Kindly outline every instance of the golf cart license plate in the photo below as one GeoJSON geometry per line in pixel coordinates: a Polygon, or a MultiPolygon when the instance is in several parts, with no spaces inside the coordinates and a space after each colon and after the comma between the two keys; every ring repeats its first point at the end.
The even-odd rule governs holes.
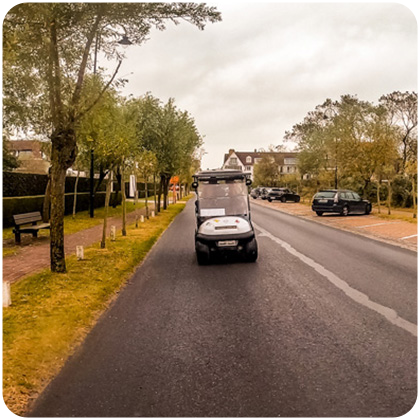
{"type": "Polygon", "coordinates": [[[218,241],[218,246],[221,247],[227,247],[236,246],[238,243],[238,241],[234,240],[226,240],[224,241],[218,241]]]}
{"type": "Polygon", "coordinates": [[[329,201],[326,199],[319,199],[318,202],[321,203],[326,203],[329,201]]]}

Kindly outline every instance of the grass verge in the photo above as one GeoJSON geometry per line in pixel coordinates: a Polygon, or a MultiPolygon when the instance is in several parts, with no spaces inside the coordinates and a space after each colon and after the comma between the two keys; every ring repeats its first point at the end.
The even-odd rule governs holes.
{"type": "MultiPolygon", "coordinates": [[[[95,209],[94,218],[90,218],[89,211],[78,212],[74,219],[71,214],[64,217],[64,234],[67,235],[75,233],[85,229],[87,229],[103,223],[105,207],[95,209]]],[[[2,253],[3,257],[14,255],[24,250],[24,247],[15,245],[14,240],[13,227],[3,229],[3,246],[2,253]]],[[[127,202],[126,207],[127,213],[133,212],[134,210],[143,208],[145,207],[144,200],[139,199],[139,200],[136,206],[133,202],[127,202]]],[[[116,217],[122,215],[122,206],[119,204],[116,208],[110,207],[108,217],[116,217]]],[[[38,232],[38,237],[49,237],[50,233],[49,230],[42,230],[38,232]]],[[[152,196],[149,200],[153,200],[152,196]]]]}
{"type": "Polygon", "coordinates": [[[142,261],[155,242],[175,217],[185,207],[185,203],[178,203],[142,224],[137,229],[130,225],[126,237],[119,235],[115,242],[108,242],[105,250],[99,249],[99,244],[85,249],[85,259],[78,262],[74,256],[67,258],[67,273],[63,274],[52,273],[48,270],[29,276],[11,286],[12,306],[3,309],[3,398],[10,410],[16,414],[23,415],[29,404],[58,372],[68,358],[82,341],[97,320],[132,273],[134,268],[142,261]]]}

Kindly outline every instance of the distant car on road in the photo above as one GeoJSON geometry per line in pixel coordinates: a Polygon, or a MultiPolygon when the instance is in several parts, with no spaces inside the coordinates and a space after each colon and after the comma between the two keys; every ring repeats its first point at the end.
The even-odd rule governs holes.
{"type": "Polygon", "coordinates": [[[322,190],[314,195],[312,203],[312,210],[315,211],[318,216],[322,216],[325,213],[338,213],[343,216],[347,216],[349,214],[369,214],[372,209],[372,205],[368,200],[364,200],[355,192],[348,190],[340,190],[332,189],[330,190],[322,190]]]}
{"type": "Polygon", "coordinates": [[[295,202],[299,202],[300,200],[300,196],[287,188],[271,188],[268,192],[266,196],[267,199],[270,203],[274,200],[278,200],[282,202],[290,201],[295,202]]]}

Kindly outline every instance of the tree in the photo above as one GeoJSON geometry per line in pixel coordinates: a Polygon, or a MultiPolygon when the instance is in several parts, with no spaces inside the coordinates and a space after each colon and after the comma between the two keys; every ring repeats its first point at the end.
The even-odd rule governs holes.
{"type": "Polygon", "coordinates": [[[14,156],[10,150],[9,145],[9,141],[4,138],[3,139],[3,151],[2,149],[3,157],[3,171],[9,171],[15,169],[19,167],[19,163],[16,157],[17,156],[14,156]]]}
{"type": "Polygon", "coordinates": [[[385,107],[388,112],[388,116],[390,121],[390,125],[397,126],[399,131],[399,140],[402,151],[402,163],[401,172],[405,173],[408,160],[409,162],[417,162],[417,137],[418,115],[418,100],[417,93],[413,92],[406,92],[404,93],[396,91],[387,95],[383,95],[380,99],[380,103],[385,107]]]}
{"type": "Polygon", "coordinates": [[[167,20],[177,23],[184,19],[203,30],[206,22],[217,22],[222,18],[215,8],[193,3],[24,3],[16,6],[9,11],[3,22],[5,69],[5,113],[10,113],[6,123],[28,127],[35,131],[42,130],[50,134],[52,146],[51,159],[51,271],[66,272],[64,248],[64,190],[66,171],[74,162],[77,154],[76,127],[82,116],[89,112],[100,97],[93,98],[91,103],[84,106],[81,102],[81,95],[86,73],[93,63],[90,56],[94,39],[98,40],[98,44],[107,56],[117,60],[118,64],[105,89],[112,83],[118,71],[123,56],[117,47],[121,36],[128,35],[133,43],[139,45],[145,41],[152,27],[164,31],[167,20]]]}
{"type": "Polygon", "coordinates": [[[156,171],[158,167],[158,162],[156,157],[154,153],[148,150],[144,150],[138,154],[135,158],[137,167],[136,172],[140,174],[144,181],[145,187],[145,197],[146,218],[149,219],[148,192],[148,185],[149,179],[156,171]]]}
{"type": "Polygon", "coordinates": [[[168,188],[171,177],[178,174],[193,161],[194,152],[202,145],[202,139],[195,125],[193,118],[185,111],[183,112],[177,109],[174,99],[169,99],[167,103],[163,105],[160,101],[148,93],[146,96],[138,100],[138,108],[137,135],[139,147],[143,150],[147,150],[153,153],[156,157],[158,164],[158,170],[160,181],[158,195],[158,205],[157,210],[160,211],[160,206],[161,196],[163,192],[163,208],[166,209],[168,202],[168,188]]]}
{"type": "Polygon", "coordinates": [[[268,187],[272,187],[277,186],[279,179],[280,174],[277,165],[273,156],[267,153],[268,154],[264,154],[260,161],[255,165],[254,170],[254,181],[255,185],[263,185],[268,187]]]}

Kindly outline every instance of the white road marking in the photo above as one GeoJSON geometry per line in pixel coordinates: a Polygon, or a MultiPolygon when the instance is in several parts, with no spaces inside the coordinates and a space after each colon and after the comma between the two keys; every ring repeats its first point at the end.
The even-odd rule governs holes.
{"type": "Polygon", "coordinates": [[[378,313],[390,322],[417,337],[417,325],[410,322],[398,316],[397,312],[395,310],[372,301],[370,299],[367,295],[353,288],[346,282],[330,271],[310,258],[299,252],[286,242],[275,236],[258,225],[254,223],[253,224],[261,233],[259,237],[264,236],[269,238],[293,255],[322,275],[335,286],[345,293],[347,296],[356,302],[378,313]]]}
{"type": "Polygon", "coordinates": [[[369,224],[371,225],[355,226],[358,228],[364,228],[378,226],[383,225],[387,225],[392,224],[399,223],[401,222],[381,222],[383,223],[369,224]]]}
{"type": "Polygon", "coordinates": [[[399,239],[403,240],[408,239],[413,237],[417,237],[419,235],[415,234],[415,235],[406,236],[399,239]]]}

